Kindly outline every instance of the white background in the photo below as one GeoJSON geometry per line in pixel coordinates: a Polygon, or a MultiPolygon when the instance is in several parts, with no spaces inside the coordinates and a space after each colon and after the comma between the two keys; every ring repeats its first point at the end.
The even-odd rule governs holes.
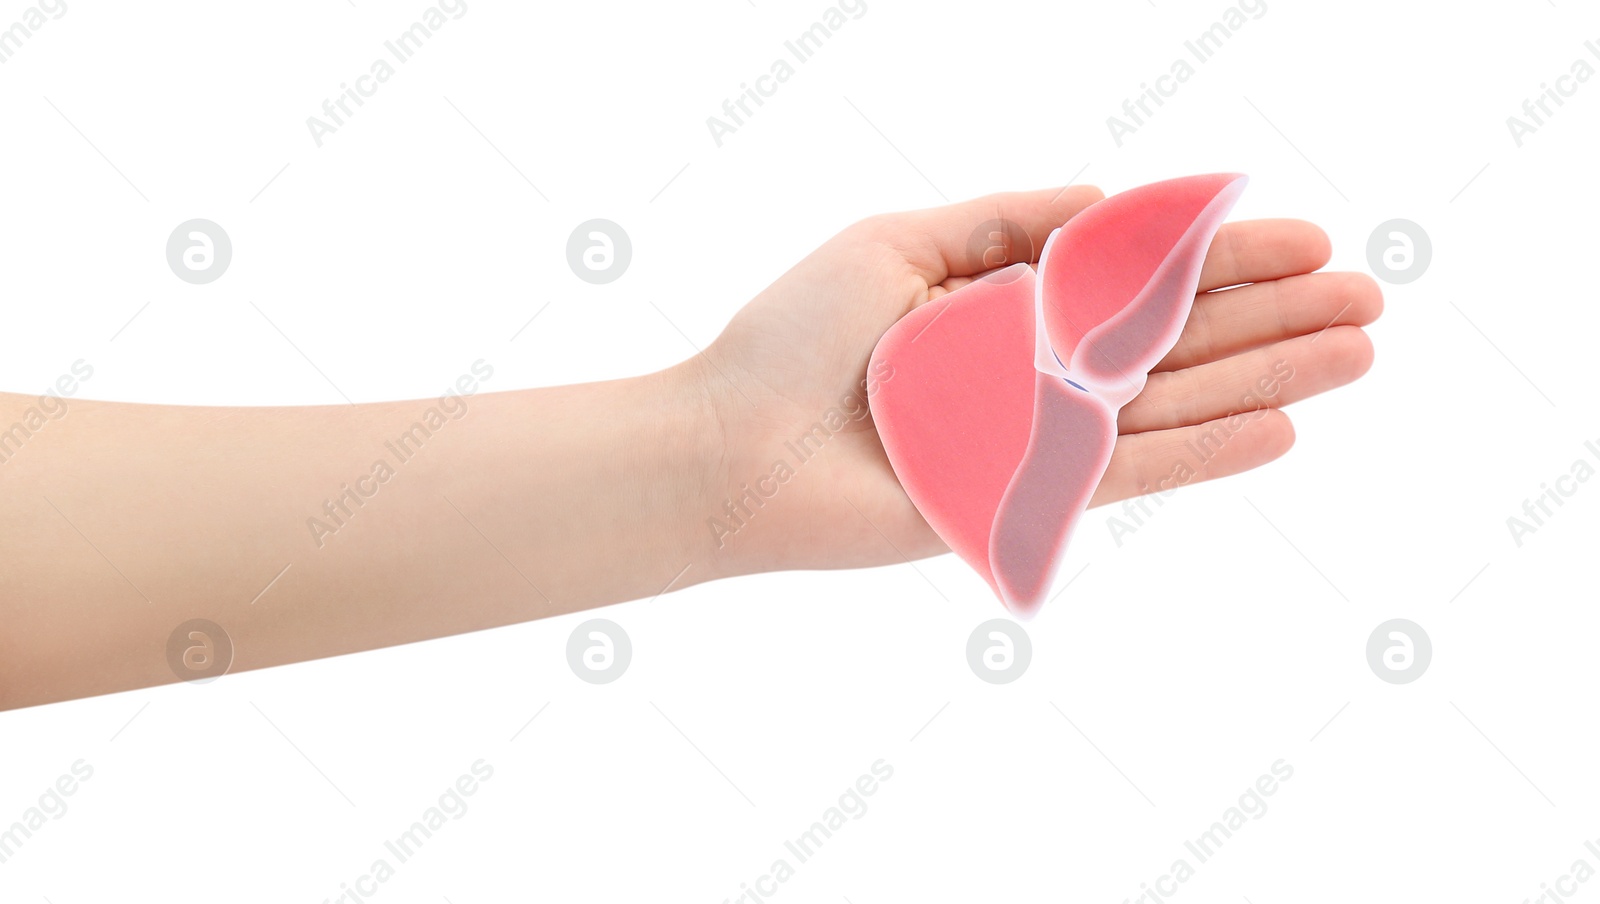
{"type": "MultiPolygon", "coordinates": [[[[1303,216],[1334,236],[1334,268],[1366,270],[1366,239],[1380,221],[1407,217],[1432,235],[1433,264],[1414,284],[1388,287],[1373,371],[1352,388],[1292,407],[1299,443],[1284,459],[1249,475],[1183,490],[1118,546],[1098,509],[1081,526],[1063,575],[1082,574],[1031,623],[1032,668],[1009,686],[980,683],[964,657],[968,633],[1004,610],[955,557],[866,571],[772,575],[726,581],[600,611],[632,636],[632,668],[614,685],[580,683],[563,652],[583,614],[389,650],[0,715],[0,826],[17,818],[79,758],[94,768],[69,805],[0,867],[0,900],[65,904],[156,894],[164,901],[336,899],[476,759],[494,767],[469,808],[375,891],[379,901],[722,901],[739,895],[878,758],[895,770],[855,819],[775,892],[778,901],[1122,900],[1138,896],[1277,759],[1294,767],[1269,806],[1175,892],[1183,901],[1524,901],[1566,873],[1600,834],[1593,564],[1600,482],[1588,483],[1520,547],[1505,522],[1600,440],[1592,392],[1598,80],[1586,84],[1519,148],[1505,121],[1600,39],[1600,16],[1574,2],[1296,4],[1272,0],[1119,148],[1104,122],[1225,12],[1225,4],[872,1],[719,149],[704,122],[824,13],[825,4],[735,0],[686,4],[469,4],[319,149],[304,123],[425,10],[419,3],[121,4],[72,1],[0,68],[1,388],[37,393],[82,357],[95,368],[82,397],[190,404],[305,404],[437,396],[479,357],[496,367],[488,391],[642,374],[686,357],[709,342],[740,305],[828,235],[863,215],[1078,179],[1113,191],[1176,175],[1228,169],[1253,176],[1233,218],[1303,216]],[[207,287],[176,280],[162,253],[174,225],[197,216],[222,223],[235,244],[231,270],[207,287]],[[608,286],[580,283],[564,262],[568,232],[594,216],[617,220],[633,237],[632,267],[608,286]],[[1416,620],[1433,639],[1433,665],[1412,685],[1381,683],[1364,657],[1371,630],[1395,616],[1416,620]]],[[[0,29],[26,8],[6,0],[0,29]]]]}

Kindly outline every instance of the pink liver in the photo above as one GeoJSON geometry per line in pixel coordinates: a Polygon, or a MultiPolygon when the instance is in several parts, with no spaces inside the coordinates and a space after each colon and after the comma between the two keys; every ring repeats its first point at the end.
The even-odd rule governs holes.
{"type": "Polygon", "coordinates": [[[1247,181],[1240,175],[1194,176],[1145,186],[1099,201],[1051,235],[1036,273],[1028,264],[1013,265],[913,311],[885,333],[873,353],[873,368],[888,364],[895,374],[870,399],[874,420],[893,468],[911,500],[944,542],[981,574],[1012,611],[1031,615],[1046,598],[1073,531],[1109,462],[1117,435],[1116,412],[1142,389],[1149,370],[1172,348],[1188,318],[1208,244],[1247,181]]]}
{"type": "Polygon", "coordinates": [[[893,376],[879,385],[870,402],[875,424],[903,488],[938,535],[1000,593],[989,563],[989,541],[999,504],[1027,448],[1031,430],[1036,372],[1032,365],[1035,273],[1027,264],[1017,264],[918,308],[897,323],[876,346],[871,365],[873,374],[882,372],[881,363],[891,366],[893,376]]]}

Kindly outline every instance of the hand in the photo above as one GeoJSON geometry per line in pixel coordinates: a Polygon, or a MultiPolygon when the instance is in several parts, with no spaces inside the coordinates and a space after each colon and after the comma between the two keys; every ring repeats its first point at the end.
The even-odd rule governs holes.
{"type": "MultiPolygon", "coordinates": [[[[706,467],[705,557],[718,575],[789,569],[871,566],[938,554],[947,551],[899,487],[865,407],[868,358],[880,336],[905,313],[1018,259],[1034,263],[1050,231],[1104,196],[1096,188],[1075,188],[996,195],[945,207],[874,217],[851,226],[813,252],[742,309],[704,354],[686,365],[706,393],[722,436],[721,455],[706,467]],[[970,238],[982,223],[1008,221],[1017,240],[976,257],[970,238]]],[[[1329,238],[1313,224],[1292,220],[1261,220],[1223,225],[1208,251],[1194,308],[1175,348],[1155,367],[1143,392],[1122,409],[1114,456],[1092,500],[1095,506],[1249,470],[1283,455],[1294,442],[1293,428],[1280,407],[1351,382],[1368,370],[1374,351],[1361,327],[1377,319],[1383,303],[1375,281],[1358,273],[1316,273],[1330,258],[1329,238]]]]}
{"type": "MultiPolygon", "coordinates": [[[[720,576],[763,570],[877,565],[945,551],[894,478],[865,406],[868,359],[879,337],[908,311],[1012,260],[968,249],[975,228],[1001,217],[1017,226],[1016,256],[1041,247],[1049,231],[1101,197],[1091,188],[1003,196],[859,222],[823,245],[746,306],[705,353],[665,372],[599,383],[475,394],[431,432],[421,453],[399,456],[381,438],[409,435],[440,399],[294,408],[204,408],[74,400],[70,413],[8,452],[0,548],[21,550],[0,568],[0,710],[193,678],[162,655],[177,626],[205,618],[232,638],[238,671],[406,643],[654,595],[720,576]]],[[[1224,226],[1214,242],[1202,276],[1202,293],[1178,344],[1121,414],[1115,455],[1094,499],[1101,504],[1171,486],[1176,466],[1189,459],[1182,483],[1234,474],[1282,455],[1293,439],[1282,405],[1351,381],[1368,368],[1372,349],[1359,327],[1377,317],[1381,298],[1364,276],[1311,273],[1329,258],[1327,238],[1309,223],[1269,221],[1224,226]],[[1193,459],[1190,442],[1217,450],[1203,462],[1193,459]],[[1227,421],[1230,412],[1259,409],[1255,416],[1227,421]]],[[[21,420],[36,398],[0,393],[0,424],[21,420]]]]}

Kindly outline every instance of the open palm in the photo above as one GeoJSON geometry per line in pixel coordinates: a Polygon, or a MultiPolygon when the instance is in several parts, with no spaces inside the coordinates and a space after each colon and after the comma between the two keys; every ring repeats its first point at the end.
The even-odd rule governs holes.
{"type": "MultiPolygon", "coordinates": [[[[1034,263],[1049,233],[1103,195],[1094,187],[1073,188],[996,195],[939,208],[869,218],[842,231],[786,273],[739,312],[699,361],[727,450],[705,478],[709,487],[728,487],[716,543],[722,573],[885,564],[947,551],[899,486],[863,403],[869,357],[882,334],[913,308],[957,289],[994,268],[1021,261],[1034,263]],[[996,223],[997,244],[972,241],[996,223]]],[[[1319,227],[1297,220],[1260,220],[1223,225],[1208,250],[1195,303],[1177,345],[1153,370],[1143,392],[1120,411],[1115,452],[1091,504],[1099,505],[1255,468],[1287,452],[1295,435],[1282,406],[1351,382],[1367,371],[1374,352],[1362,328],[1380,314],[1383,299],[1375,283],[1363,274],[1315,272],[1330,259],[1329,240],[1319,227]]]]}

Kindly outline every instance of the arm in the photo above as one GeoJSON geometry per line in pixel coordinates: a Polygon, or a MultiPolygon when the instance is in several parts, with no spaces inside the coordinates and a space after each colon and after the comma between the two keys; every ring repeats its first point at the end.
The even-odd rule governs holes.
{"type": "MultiPolygon", "coordinates": [[[[0,463],[0,710],[172,682],[166,645],[179,624],[199,617],[223,626],[236,649],[231,670],[251,669],[471,631],[662,593],[705,580],[760,571],[882,565],[947,551],[900,489],[867,412],[868,360],[878,337],[908,311],[1008,262],[1033,261],[1050,231],[1101,196],[1092,187],[998,195],[946,207],[867,219],[829,240],[744,307],[704,353],[662,373],[597,384],[474,395],[457,400],[301,408],[195,408],[75,401],[0,463]],[[1004,248],[971,247],[974,234],[998,218],[1008,223],[1004,248]],[[410,445],[399,441],[434,408],[437,428],[410,445]]],[[[1104,505],[1155,491],[1252,469],[1288,451],[1294,432],[1280,406],[1355,380],[1371,365],[1372,347],[1360,327],[1378,317],[1382,299],[1370,278],[1314,272],[1329,260],[1327,237],[1307,222],[1270,220],[1224,225],[1209,250],[1198,297],[1181,339],[1119,416],[1116,450],[1091,504],[1104,505]],[[1201,461],[1191,453],[1221,430],[1228,440],[1201,461]]],[[[0,431],[36,400],[0,393],[0,431]]]]}
{"type": "MultiPolygon", "coordinates": [[[[170,634],[184,621],[201,617],[224,627],[235,649],[231,671],[270,666],[486,628],[659,593],[694,558],[706,569],[704,536],[694,530],[702,473],[716,441],[693,365],[653,375],[599,384],[351,406],[286,408],[199,408],[74,401],[24,441],[1,446],[0,600],[0,709],[173,682],[165,651],[170,634]]],[[[22,421],[36,398],[0,393],[0,429],[22,421]]]]}

